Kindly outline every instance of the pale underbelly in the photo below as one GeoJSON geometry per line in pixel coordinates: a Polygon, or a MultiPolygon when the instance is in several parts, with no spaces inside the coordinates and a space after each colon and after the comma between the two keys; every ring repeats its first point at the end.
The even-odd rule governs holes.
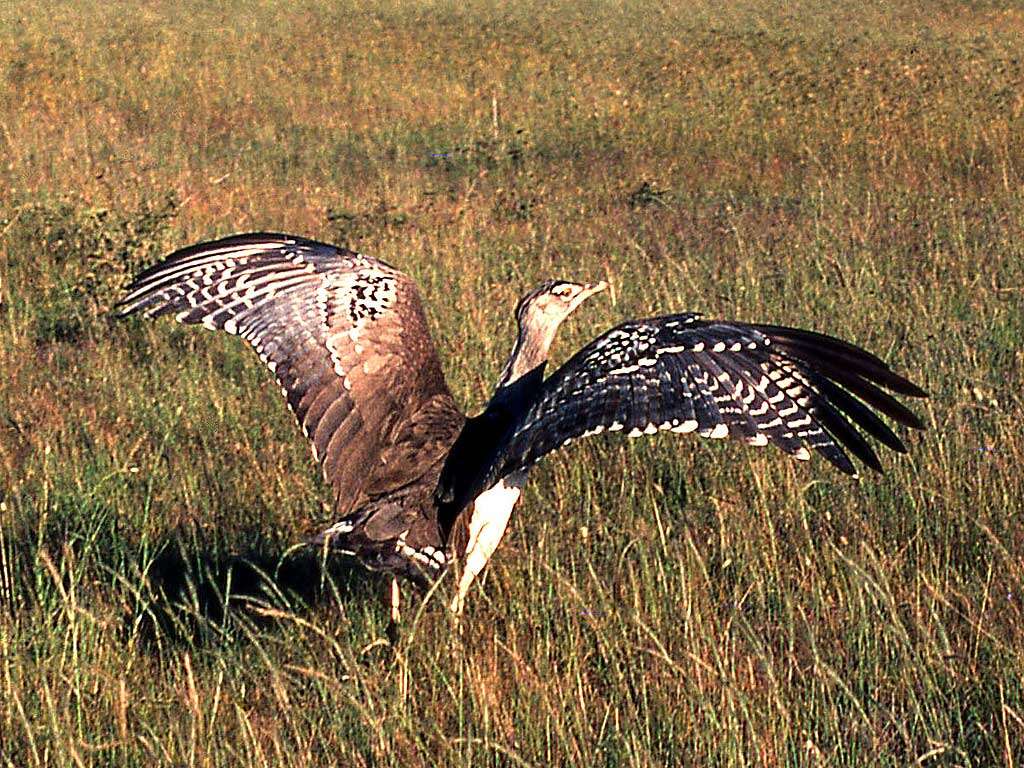
{"type": "Polygon", "coordinates": [[[450,605],[454,613],[461,613],[466,596],[472,583],[489,561],[504,535],[513,509],[520,497],[527,475],[525,470],[508,475],[475,499],[469,525],[468,543],[463,561],[463,566],[457,594],[450,605]]]}

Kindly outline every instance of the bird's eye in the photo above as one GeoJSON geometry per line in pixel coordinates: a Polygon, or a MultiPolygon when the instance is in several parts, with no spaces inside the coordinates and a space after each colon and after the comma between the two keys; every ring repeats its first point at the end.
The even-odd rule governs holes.
{"type": "Polygon", "coordinates": [[[563,298],[567,298],[571,295],[573,291],[572,286],[568,285],[562,285],[557,287],[554,291],[555,295],[563,298]]]}

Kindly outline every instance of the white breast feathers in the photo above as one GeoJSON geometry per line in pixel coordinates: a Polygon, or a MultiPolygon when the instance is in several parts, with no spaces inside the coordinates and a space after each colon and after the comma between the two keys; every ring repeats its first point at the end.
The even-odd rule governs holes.
{"type": "Polygon", "coordinates": [[[504,534],[513,509],[520,497],[527,475],[525,470],[508,475],[476,498],[469,524],[469,537],[457,594],[451,604],[451,610],[457,614],[461,614],[466,596],[473,581],[486,565],[496,549],[504,534]]]}

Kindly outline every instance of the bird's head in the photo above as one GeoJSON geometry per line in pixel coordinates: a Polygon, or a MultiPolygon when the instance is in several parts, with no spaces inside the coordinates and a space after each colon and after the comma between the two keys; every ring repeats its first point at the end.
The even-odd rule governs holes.
{"type": "Polygon", "coordinates": [[[516,309],[517,320],[521,330],[540,334],[550,342],[561,323],[589,297],[606,289],[607,285],[604,281],[593,283],[579,283],[562,280],[551,280],[540,285],[521,299],[516,309]]]}
{"type": "Polygon", "coordinates": [[[544,282],[521,299],[516,308],[516,315],[519,331],[513,351],[499,381],[497,389],[501,390],[546,362],[549,349],[561,324],[584,300],[608,287],[605,282],[591,283],[578,283],[560,280],[544,282]]]}

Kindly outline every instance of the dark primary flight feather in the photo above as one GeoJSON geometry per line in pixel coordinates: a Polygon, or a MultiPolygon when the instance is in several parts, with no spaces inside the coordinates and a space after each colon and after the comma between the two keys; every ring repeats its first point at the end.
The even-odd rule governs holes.
{"type": "Polygon", "coordinates": [[[904,444],[869,406],[907,427],[923,428],[919,418],[879,387],[904,395],[922,397],[926,392],[896,373],[874,355],[831,336],[785,327],[700,319],[698,314],[688,313],[622,323],[586,345],[542,384],[530,403],[519,412],[490,453],[473,464],[458,440],[443,471],[437,492],[440,503],[457,505],[511,472],[528,467],[550,452],[577,438],[605,431],[626,431],[631,437],[666,430],[715,438],[734,437],[755,445],[771,444],[802,460],[814,449],[844,473],[857,473],[847,451],[874,470],[882,469],[877,457],[858,427],[890,448],[905,453],[904,444]]]}

